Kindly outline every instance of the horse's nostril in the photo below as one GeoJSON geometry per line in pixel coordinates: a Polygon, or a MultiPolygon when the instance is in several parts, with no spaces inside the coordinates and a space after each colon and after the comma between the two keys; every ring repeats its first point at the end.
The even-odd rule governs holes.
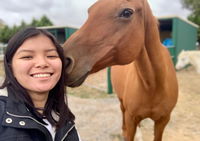
{"type": "Polygon", "coordinates": [[[72,61],[70,58],[66,58],[65,61],[65,68],[67,68],[70,64],[72,61]]]}
{"type": "Polygon", "coordinates": [[[65,60],[65,67],[66,71],[68,74],[72,71],[74,66],[74,62],[73,58],[69,57],[66,57],[65,60]]]}

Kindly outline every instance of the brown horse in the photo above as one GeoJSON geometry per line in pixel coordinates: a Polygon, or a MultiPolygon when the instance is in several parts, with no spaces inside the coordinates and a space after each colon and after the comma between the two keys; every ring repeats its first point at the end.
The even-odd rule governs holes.
{"type": "Polygon", "coordinates": [[[140,121],[146,118],[150,118],[155,122],[154,129],[154,141],[161,141],[164,129],[170,119],[171,112],[177,102],[178,90],[176,75],[170,55],[168,51],[160,42],[157,20],[154,17],[146,0],[100,0],[88,9],[89,17],[83,26],[64,43],[64,52],[70,63],[69,67],[66,71],[68,78],[67,85],[72,87],[80,85],[90,73],[96,72],[108,66],[112,66],[112,79],[113,85],[121,103],[121,108],[123,116],[123,125],[122,127],[125,140],[129,141],[133,141],[136,132],[136,128],[140,121]]]}

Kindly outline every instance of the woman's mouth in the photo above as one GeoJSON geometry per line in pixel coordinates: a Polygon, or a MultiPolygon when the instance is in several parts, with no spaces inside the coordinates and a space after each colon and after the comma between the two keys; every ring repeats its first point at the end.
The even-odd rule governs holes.
{"type": "Polygon", "coordinates": [[[39,73],[37,74],[32,74],[31,76],[35,78],[40,78],[49,77],[54,73],[39,73]]]}

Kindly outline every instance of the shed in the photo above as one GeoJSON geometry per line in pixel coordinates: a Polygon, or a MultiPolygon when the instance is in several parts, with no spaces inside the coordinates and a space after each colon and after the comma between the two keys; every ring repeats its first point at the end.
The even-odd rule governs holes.
{"type": "Polygon", "coordinates": [[[169,50],[173,60],[174,64],[176,63],[178,54],[179,54],[181,50],[195,50],[197,49],[196,44],[197,40],[197,36],[198,26],[195,24],[189,21],[188,21],[176,16],[172,16],[168,17],[160,17],[158,18],[159,22],[160,34],[161,41],[168,49],[169,50]]]}
{"type": "Polygon", "coordinates": [[[45,29],[52,33],[57,39],[60,44],[62,44],[66,41],[65,40],[69,38],[71,34],[75,32],[78,28],[70,26],[46,26],[42,27],[37,27],[41,29],[45,29]]]}

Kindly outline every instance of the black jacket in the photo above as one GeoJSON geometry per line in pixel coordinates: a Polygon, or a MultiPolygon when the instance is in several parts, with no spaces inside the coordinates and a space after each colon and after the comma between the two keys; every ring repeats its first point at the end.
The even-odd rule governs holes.
{"type": "MultiPolygon", "coordinates": [[[[2,96],[1,90],[0,92],[0,141],[53,141],[51,135],[42,122],[38,121],[29,111],[24,104],[18,102],[9,95],[10,96],[2,96]]],[[[80,141],[75,125],[73,121],[69,121],[65,126],[57,131],[55,137],[55,141],[80,141]]]]}

